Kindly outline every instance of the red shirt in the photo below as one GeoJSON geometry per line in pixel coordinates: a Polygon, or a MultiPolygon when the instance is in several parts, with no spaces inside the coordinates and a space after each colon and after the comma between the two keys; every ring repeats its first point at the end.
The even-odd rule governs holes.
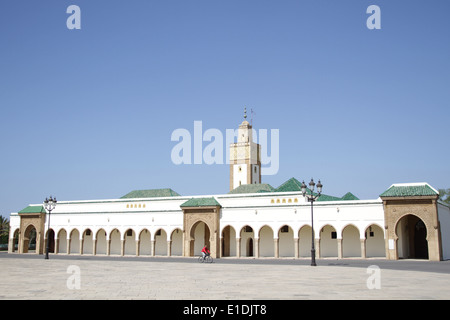
{"type": "Polygon", "coordinates": [[[210,251],[208,250],[206,246],[204,247],[203,248],[201,252],[208,253],[210,253],[210,251]]]}

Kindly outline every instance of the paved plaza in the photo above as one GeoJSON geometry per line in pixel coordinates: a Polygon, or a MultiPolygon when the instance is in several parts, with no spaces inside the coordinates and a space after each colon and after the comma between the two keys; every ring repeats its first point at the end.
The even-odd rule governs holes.
{"type": "Polygon", "coordinates": [[[450,299],[450,261],[427,263],[429,262],[388,261],[320,260],[317,267],[308,266],[308,260],[220,259],[211,264],[198,264],[194,258],[137,258],[117,257],[51,256],[51,260],[44,260],[43,256],[0,253],[0,265],[3,277],[0,286],[0,299],[450,299]],[[372,263],[378,267],[367,268],[372,263]]]}

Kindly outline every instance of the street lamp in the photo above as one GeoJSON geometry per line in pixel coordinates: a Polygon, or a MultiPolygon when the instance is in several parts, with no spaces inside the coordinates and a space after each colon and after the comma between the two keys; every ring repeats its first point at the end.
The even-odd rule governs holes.
{"type": "Polygon", "coordinates": [[[52,196],[50,196],[50,199],[46,198],[44,202],[44,207],[48,212],[48,224],[47,237],[46,248],[45,259],[49,259],[50,232],[50,219],[51,211],[54,210],[57,202],[56,198],[52,198],[52,196]]]}
{"type": "Polygon", "coordinates": [[[309,188],[311,192],[311,194],[307,194],[307,187],[304,181],[302,182],[301,189],[303,196],[307,198],[310,203],[311,201],[311,222],[312,234],[311,255],[311,266],[316,266],[315,255],[314,235],[313,216],[313,204],[320,196],[322,192],[322,188],[323,186],[319,180],[317,184],[317,193],[318,194],[314,195],[314,188],[316,185],[312,178],[309,184],[309,188]]]}

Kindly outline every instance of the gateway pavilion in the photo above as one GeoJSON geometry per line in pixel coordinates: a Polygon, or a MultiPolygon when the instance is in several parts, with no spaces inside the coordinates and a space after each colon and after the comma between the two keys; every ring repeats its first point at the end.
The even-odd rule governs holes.
{"type": "MultiPolygon", "coordinates": [[[[183,196],[170,189],[135,190],[118,199],[74,201],[59,201],[51,214],[51,224],[48,230],[48,215],[42,204],[32,204],[17,213],[10,213],[10,228],[9,252],[44,254],[47,237],[53,254],[160,256],[192,256],[199,255],[204,244],[209,247],[214,258],[235,257],[310,258],[312,235],[310,204],[301,192],[301,183],[293,177],[277,188],[261,183],[260,145],[253,142],[251,125],[244,119],[238,130],[238,142],[230,144],[230,190],[228,194],[198,196],[183,196]]],[[[439,200],[439,192],[427,183],[402,183],[392,185],[380,195],[378,199],[360,200],[350,192],[340,197],[322,194],[314,204],[314,239],[317,258],[377,258],[396,259],[419,258],[437,261],[450,258],[450,207],[439,200]]]]}

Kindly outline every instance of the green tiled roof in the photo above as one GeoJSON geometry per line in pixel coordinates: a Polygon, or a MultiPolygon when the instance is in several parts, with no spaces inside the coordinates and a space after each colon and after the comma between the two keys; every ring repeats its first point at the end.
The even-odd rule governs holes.
{"type": "Polygon", "coordinates": [[[215,206],[221,206],[214,197],[209,197],[211,198],[192,198],[189,200],[180,205],[180,207],[196,207],[215,206]]]}
{"type": "Polygon", "coordinates": [[[360,200],[359,198],[354,195],[350,192],[346,193],[343,197],[340,198],[343,200],[360,200]]]}
{"type": "MultiPolygon", "coordinates": [[[[324,194],[320,194],[322,195],[318,198],[317,197],[317,201],[341,201],[344,199],[337,197],[324,194]]],[[[317,193],[314,193],[314,195],[317,195],[317,193]]]]}
{"type": "Polygon", "coordinates": [[[19,214],[28,213],[46,213],[45,208],[44,210],[43,206],[29,206],[18,212],[19,214]]]}
{"type": "MultiPolygon", "coordinates": [[[[288,180],[273,191],[277,192],[301,192],[301,185],[302,183],[298,180],[294,178],[291,178],[288,180]]],[[[350,192],[348,192],[342,197],[337,197],[324,194],[323,194],[316,200],[319,201],[335,201],[356,200],[360,200],[350,192]]],[[[308,187],[305,192],[310,195],[311,191],[308,187]]],[[[314,193],[315,196],[318,193],[314,193]]]]}
{"type": "Polygon", "coordinates": [[[284,183],[274,190],[277,192],[284,192],[301,191],[301,184],[303,184],[296,179],[292,177],[284,183]]]}
{"type": "Polygon", "coordinates": [[[140,190],[135,190],[121,197],[121,199],[132,198],[147,198],[162,197],[166,197],[179,196],[181,195],[169,188],[164,188],[166,189],[160,189],[140,190]]]}
{"type": "Polygon", "coordinates": [[[250,193],[271,192],[275,190],[270,184],[244,184],[230,191],[228,194],[233,194],[250,193]]]}
{"type": "Polygon", "coordinates": [[[394,184],[387,190],[380,195],[380,197],[396,197],[419,196],[435,196],[439,194],[434,190],[429,185],[424,183],[425,184],[418,184],[402,185],[398,184],[398,185],[394,184]]]}

